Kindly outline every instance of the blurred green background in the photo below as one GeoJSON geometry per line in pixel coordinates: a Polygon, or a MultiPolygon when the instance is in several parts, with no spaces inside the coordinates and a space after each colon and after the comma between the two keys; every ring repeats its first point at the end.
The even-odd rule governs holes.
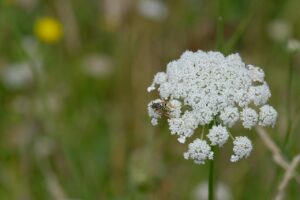
{"type": "MultiPolygon", "coordinates": [[[[168,62],[178,58],[184,50],[216,50],[217,22],[222,19],[224,30],[223,52],[227,54],[239,52],[245,62],[260,66],[265,72],[272,94],[270,102],[279,112],[278,123],[274,129],[268,129],[269,134],[279,146],[283,146],[286,134],[291,132],[283,152],[288,160],[300,151],[299,141],[300,119],[300,55],[290,48],[299,48],[300,30],[300,0],[218,0],[61,0],[0,0],[0,199],[16,199],[20,200],[43,199],[198,199],[205,199],[199,194],[208,177],[208,167],[184,160],[182,154],[188,146],[177,143],[176,137],[170,135],[165,121],[157,127],[153,128],[147,115],[147,103],[155,97],[147,93],[146,89],[150,84],[155,73],[164,70],[168,62]]],[[[236,127],[231,132],[235,135],[249,135],[253,142],[254,149],[250,157],[237,163],[229,163],[232,147],[230,143],[218,151],[216,167],[217,180],[222,186],[224,194],[219,199],[265,200],[273,198],[284,172],[274,164],[271,154],[255,132],[236,127]]],[[[300,186],[293,178],[288,187],[286,199],[300,199],[300,186]]]]}

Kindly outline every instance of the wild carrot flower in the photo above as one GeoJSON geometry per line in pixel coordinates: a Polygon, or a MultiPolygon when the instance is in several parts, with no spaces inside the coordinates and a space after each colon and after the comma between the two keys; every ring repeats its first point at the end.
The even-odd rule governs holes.
{"type": "Polygon", "coordinates": [[[200,50],[196,52],[187,51],[183,53],[179,59],[171,62],[167,66],[166,72],[159,72],[155,75],[152,84],[148,87],[147,92],[158,91],[160,98],[150,102],[148,106],[149,115],[152,119],[152,124],[156,125],[162,116],[167,116],[169,127],[171,134],[178,136],[179,143],[184,143],[188,138],[193,136],[198,126],[208,127],[208,134],[205,134],[202,130],[201,139],[197,139],[189,145],[189,150],[183,155],[187,159],[192,159],[199,164],[203,164],[206,158],[212,159],[213,152],[211,152],[210,146],[217,145],[220,147],[224,145],[230,136],[233,140],[234,148],[233,147],[234,154],[230,160],[234,162],[241,158],[245,158],[249,156],[252,149],[252,143],[246,136],[234,138],[229,132],[227,128],[231,128],[240,120],[244,128],[249,129],[257,125],[266,126],[274,126],[277,116],[276,109],[266,104],[271,95],[270,89],[264,79],[265,75],[262,69],[252,65],[248,65],[243,62],[239,54],[233,54],[225,56],[219,52],[205,52],[200,50]],[[206,142],[205,136],[209,139],[211,145],[206,142]]]}
{"type": "Polygon", "coordinates": [[[42,17],[35,22],[34,29],[35,33],[40,40],[46,43],[50,43],[49,44],[55,43],[60,40],[63,34],[62,25],[59,21],[54,18],[48,17],[42,17]]]}

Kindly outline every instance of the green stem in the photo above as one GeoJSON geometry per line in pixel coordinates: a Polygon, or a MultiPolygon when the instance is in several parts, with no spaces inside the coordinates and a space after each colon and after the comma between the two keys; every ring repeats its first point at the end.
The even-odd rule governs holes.
{"type": "Polygon", "coordinates": [[[233,141],[234,141],[234,137],[229,131],[229,135],[232,140],[233,141]]]}
{"type": "MultiPolygon", "coordinates": [[[[216,47],[218,51],[223,52],[224,39],[224,35],[223,10],[223,0],[219,0],[218,3],[218,8],[217,15],[218,13],[217,20],[217,24],[216,43],[216,47]]],[[[214,170],[214,161],[216,158],[214,154],[214,159],[210,160],[209,163],[209,168],[208,187],[208,199],[210,200],[214,200],[214,175],[215,177],[214,170]]],[[[212,128],[213,124],[213,123],[209,125],[208,129],[212,128]]],[[[212,151],[215,155],[214,147],[212,147],[212,151]]],[[[214,119],[214,123],[216,122],[214,119]]]]}
{"type": "MultiPolygon", "coordinates": [[[[208,199],[210,200],[214,200],[214,159],[213,159],[209,161],[209,176],[208,191],[208,199]]],[[[212,151],[214,152],[214,147],[212,147],[212,151]]]]}

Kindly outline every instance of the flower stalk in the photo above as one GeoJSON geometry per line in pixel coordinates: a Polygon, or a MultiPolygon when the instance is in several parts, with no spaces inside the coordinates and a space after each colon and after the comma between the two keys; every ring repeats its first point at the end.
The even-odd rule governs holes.
{"type": "MultiPolygon", "coordinates": [[[[208,187],[208,199],[210,200],[214,200],[214,160],[210,160],[209,163],[209,179],[208,184],[209,182],[208,187]]],[[[213,146],[212,150],[215,154],[214,148],[213,146]]]]}
{"type": "MultiPolygon", "coordinates": [[[[223,0],[219,0],[218,3],[218,7],[217,28],[217,32],[216,45],[217,49],[221,52],[223,52],[224,34],[223,7],[223,0]]],[[[212,160],[210,160],[209,165],[208,191],[208,199],[210,200],[214,200],[214,162],[215,156],[214,145],[212,148],[213,155],[214,153],[214,159],[212,160]]],[[[216,120],[214,120],[214,123],[216,123],[216,120]]],[[[210,128],[212,128],[211,126],[210,128]]]]}

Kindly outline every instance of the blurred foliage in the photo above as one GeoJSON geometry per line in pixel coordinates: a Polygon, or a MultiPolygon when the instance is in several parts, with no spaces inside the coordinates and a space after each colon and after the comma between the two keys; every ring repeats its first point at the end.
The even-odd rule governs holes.
{"type": "MultiPolygon", "coordinates": [[[[202,0],[174,0],[156,1],[158,7],[149,7],[146,14],[141,10],[142,0],[53,0],[0,0],[0,71],[1,75],[0,90],[0,199],[182,199],[191,199],[196,186],[207,179],[207,166],[199,166],[183,159],[182,155],[186,147],[178,144],[175,137],[171,136],[164,123],[157,128],[151,126],[146,110],[147,103],[151,98],[146,89],[150,83],[154,73],[164,69],[167,62],[178,57],[184,50],[215,50],[217,20],[223,14],[225,53],[239,52],[245,61],[259,66],[264,69],[272,92],[271,104],[280,112],[277,127],[268,131],[277,144],[282,146],[290,118],[291,128],[290,137],[284,151],[288,159],[300,151],[299,145],[300,81],[300,57],[298,53],[289,53],[286,46],[288,38],[300,39],[300,0],[251,1],[225,0],[214,1],[202,0]],[[44,17],[52,17],[63,26],[63,37],[51,44],[45,43],[34,34],[34,23],[44,17]],[[291,65],[293,70],[290,94],[288,90],[288,73],[291,65]]],[[[226,145],[217,154],[217,178],[230,188],[234,199],[271,199],[284,172],[273,163],[272,157],[255,132],[242,130],[253,138],[254,150],[249,159],[233,164],[228,161],[231,152],[230,145],[226,145]]],[[[293,179],[288,188],[286,199],[300,199],[299,186],[293,179]]],[[[238,127],[231,131],[238,136],[242,129],[238,127]]]]}

